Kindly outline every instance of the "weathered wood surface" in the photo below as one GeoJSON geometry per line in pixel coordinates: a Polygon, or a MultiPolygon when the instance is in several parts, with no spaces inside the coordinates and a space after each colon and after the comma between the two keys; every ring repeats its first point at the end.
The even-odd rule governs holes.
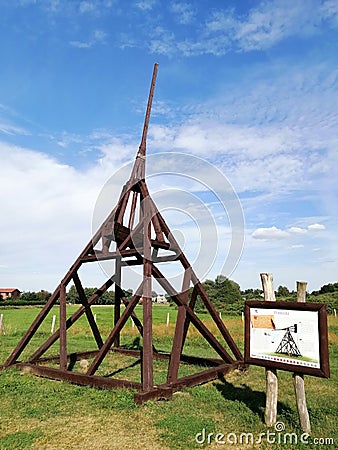
{"type": "MultiPolygon", "coordinates": [[[[277,419],[277,412],[278,390],[278,382],[277,371],[274,369],[266,369],[266,401],[265,418],[265,422],[268,427],[272,426],[276,423],[277,419]]],[[[271,273],[262,273],[260,274],[264,295],[264,301],[276,301],[274,290],[273,281],[273,277],[271,273]]]]}
{"type": "MultiPolygon", "coordinates": [[[[304,378],[303,374],[299,374],[293,373],[293,380],[296,398],[298,413],[302,430],[307,433],[311,434],[311,426],[306,402],[305,385],[304,378]]],[[[306,289],[307,283],[297,281],[297,302],[305,302],[306,298],[306,289]]]]}

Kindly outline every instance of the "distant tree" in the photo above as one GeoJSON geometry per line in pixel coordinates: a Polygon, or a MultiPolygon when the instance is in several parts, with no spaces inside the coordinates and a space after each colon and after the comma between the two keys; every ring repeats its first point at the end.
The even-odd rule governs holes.
{"type": "MultiPolygon", "coordinates": [[[[207,280],[202,284],[209,298],[215,307],[217,311],[227,313],[235,313],[240,312],[243,308],[243,299],[240,290],[240,286],[235,282],[222,275],[216,277],[215,281],[207,280]]],[[[206,309],[203,303],[199,297],[196,304],[196,310],[203,313],[206,309]]]]}
{"type": "Polygon", "coordinates": [[[254,290],[253,288],[249,288],[245,290],[241,290],[241,294],[245,296],[249,296],[248,297],[253,295],[254,290]]]}
{"type": "Polygon", "coordinates": [[[37,293],[36,294],[37,298],[40,303],[46,303],[49,298],[50,298],[51,294],[51,293],[45,290],[42,290],[37,293]]]}
{"type": "Polygon", "coordinates": [[[130,289],[124,290],[124,292],[126,297],[130,300],[133,295],[133,290],[129,288],[130,289]]]}
{"type": "MultiPolygon", "coordinates": [[[[99,297],[95,303],[97,305],[103,305],[114,304],[115,296],[114,291],[109,290],[104,293],[101,297],[99,297]]],[[[69,290],[67,294],[67,302],[74,304],[79,304],[81,303],[79,295],[75,286],[73,285],[72,285],[69,290]]],[[[85,287],[84,290],[85,295],[88,300],[93,294],[94,294],[98,291],[96,287],[85,287]]]]}
{"type": "Polygon", "coordinates": [[[220,275],[216,276],[215,280],[215,284],[218,285],[222,284],[223,282],[227,280],[227,277],[223,275],[220,275]]]}
{"type": "Polygon", "coordinates": [[[39,299],[37,293],[32,291],[29,291],[22,293],[20,297],[20,300],[27,302],[34,303],[38,303],[39,299]]]}
{"type": "Polygon", "coordinates": [[[289,290],[286,286],[283,286],[279,285],[277,291],[276,296],[279,297],[286,297],[290,295],[290,291],[289,290]]]}
{"type": "Polygon", "coordinates": [[[333,314],[334,310],[338,311],[338,291],[326,293],[324,294],[319,294],[317,290],[313,292],[307,298],[307,302],[323,303],[326,305],[327,313],[329,314],[333,314]]]}
{"type": "Polygon", "coordinates": [[[78,294],[76,289],[74,285],[72,285],[67,293],[67,297],[66,295],[67,301],[68,303],[75,304],[80,303],[79,295],[78,294]]]}
{"type": "Polygon", "coordinates": [[[331,283],[324,285],[320,288],[319,293],[322,294],[334,292],[336,289],[335,290],[335,285],[331,283]]]}
{"type": "Polygon", "coordinates": [[[263,292],[261,289],[255,288],[257,289],[250,288],[243,291],[241,291],[241,295],[247,300],[252,299],[260,299],[263,292]]]}
{"type": "Polygon", "coordinates": [[[111,290],[108,290],[99,298],[96,304],[103,305],[113,305],[115,302],[115,292],[111,290]]]}

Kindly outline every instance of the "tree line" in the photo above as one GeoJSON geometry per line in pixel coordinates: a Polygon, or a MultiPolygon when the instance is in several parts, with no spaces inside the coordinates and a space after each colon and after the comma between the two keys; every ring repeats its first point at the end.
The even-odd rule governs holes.
{"type": "MultiPolygon", "coordinates": [[[[247,300],[262,300],[263,294],[263,290],[250,288],[251,289],[241,290],[239,284],[232,280],[222,275],[218,275],[214,280],[206,280],[202,284],[208,296],[214,305],[217,311],[226,314],[240,314],[244,309],[244,302],[247,300]]],[[[306,301],[326,304],[328,313],[332,314],[334,309],[338,310],[338,282],[323,285],[320,289],[307,294],[306,301]]],[[[19,298],[15,300],[8,299],[2,303],[9,306],[36,305],[44,305],[50,297],[51,293],[45,290],[37,292],[30,291],[22,293],[19,298]]],[[[291,291],[285,286],[280,285],[275,292],[276,299],[282,301],[297,301],[297,291],[291,291]]],[[[115,294],[113,290],[105,292],[96,302],[97,305],[113,305],[115,300],[115,294]]],[[[67,303],[72,304],[81,304],[80,298],[74,285],[72,285],[67,293],[67,303]]],[[[207,311],[201,299],[197,298],[195,311],[202,313],[207,311]]],[[[93,287],[85,287],[84,291],[87,298],[91,296],[96,292],[97,288],[93,287]]],[[[129,298],[134,294],[132,288],[124,291],[126,297],[129,298]]],[[[172,306],[176,306],[167,294],[166,296],[169,302],[172,306]]],[[[157,293],[152,290],[152,296],[156,297],[157,293]]],[[[192,292],[192,288],[190,288],[190,297],[192,292]]]]}

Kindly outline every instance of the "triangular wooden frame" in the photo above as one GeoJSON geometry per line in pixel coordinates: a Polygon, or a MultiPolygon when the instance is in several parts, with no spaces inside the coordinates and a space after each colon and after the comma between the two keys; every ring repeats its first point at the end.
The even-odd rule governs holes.
{"type": "Polygon", "coordinates": [[[244,366],[242,354],[212,304],[183,252],[149,194],[145,178],[146,139],[158,66],[155,63],[141,142],[130,178],[123,188],[116,206],[74,263],[3,366],[5,368],[15,365],[25,368],[38,375],[79,384],[108,388],[124,386],[136,389],[135,401],[140,404],[150,399],[169,398],[175,390],[209,381],[225,374],[232,368],[244,366]],[[171,354],[159,353],[153,346],[152,331],[152,278],[156,280],[178,306],[178,312],[171,354]],[[119,352],[141,358],[141,383],[94,375],[108,352],[119,352]],[[115,273],[90,298],[86,297],[78,272],[84,263],[103,260],[115,260],[115,273]],[[98,348],[89,352],[67,354],[67,331],[84,313],[86,315],[98,348]],[[106,340],[103,340],[93,314],[91,306],[115,283],[114,326],[106,340]],[[29,357],[28,362],[20,362],[19,358],[39,327],[58,300],[60,307],[60,327],[29,357]],[[192,323],[218,354],[220,359],[191,357],[182,353],[190,323],[192,323]],[[127,299],[121,287],[121,274],[123,266],[139,265],[143,267],[143,280],[130,300],[127,299]],[[143,346],[141,351],[124,349],[120,345],[120,332],[131,316],[142,337],[143,346]],[[158,265],[170,261],[178,261],[182,266],[184,272],[181,291],[177,292],[168,280],[161,272],[158,265]],[[233,355],[230,354],[195,313],[194,308],[199,295],[214,322],[233,355]],[[74,283],[82,305],[73,315],[67,318],[66,313],[66,288],[71,281],[74,283]],[[154,358],[169,359],[166,383],[154,386],[153,362],[154,358]],[[188,376],[179,378],[178,374],[180,361],[184,361],[210,367],[188,376]],[[89,356],[94,358],[86,374],[72,371],[68,363],[89,356]],[[60,345],[60,354],[55,357],[43,357],[46,351],[59,339],[60,345]],[[143,323],[139,320],[134,311],[135,307],[142,299],[143,309],[143,323]],[[46,367],[46,363],[51,361],[59,363],[59,368],[46,367]],[[134,226],[137,204],[139,209],[139,222],[134,226]],[[159,249],[165,250],[165,256],[158,256],[159,249]],[[193,289],[190,301],[188,296],[191,285],[193,289]],[[121,312],[121,303],[125,304],[125,310],[121,312]],[[129,201],[129,214],[125,213],[129,201]],[[115,250],[111,250],[112,243],[115,243],[115,250]]]}

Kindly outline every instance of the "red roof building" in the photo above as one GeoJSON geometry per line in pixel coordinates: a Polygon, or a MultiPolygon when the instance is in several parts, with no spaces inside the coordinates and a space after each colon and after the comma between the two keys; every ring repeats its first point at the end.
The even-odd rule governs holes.
{"type": "Polygon", "coordinates": [[[3,301],[10,298],[11,299],[17,299],[20,295],[20,291],[16,288],[0,288],[0,300],[4,300],[3,301]]]}

